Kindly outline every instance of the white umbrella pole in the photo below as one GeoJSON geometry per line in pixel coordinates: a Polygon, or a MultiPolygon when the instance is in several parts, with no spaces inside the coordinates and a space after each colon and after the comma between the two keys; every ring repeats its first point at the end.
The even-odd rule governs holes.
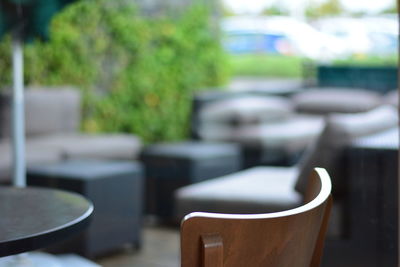
{"type": "Polygon", "coordinates": [[[23,56],[22,41],[17,36],[13,38],[12,52],[13,72],[13,80],[12,115],[12,122],[13,166],[13,185],[19,187],[26,187],[26,174],[25,151],[25,132],[24,125],[25,121],[24,114],[24,99],[23,64],[23,56]]]}

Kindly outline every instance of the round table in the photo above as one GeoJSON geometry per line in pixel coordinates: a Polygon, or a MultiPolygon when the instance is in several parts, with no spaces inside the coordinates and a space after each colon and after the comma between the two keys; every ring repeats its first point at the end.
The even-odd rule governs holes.
{"type": "Polygon", "coordinates": [[[78,194],[59,190],[34,187],[19,188],[9,187],[0,187],[0,257],[11,255],[42,248],[68,237],[73,234],[82,230],[88,225],[90,216],[93,211],[93,204],[78,194]]]}

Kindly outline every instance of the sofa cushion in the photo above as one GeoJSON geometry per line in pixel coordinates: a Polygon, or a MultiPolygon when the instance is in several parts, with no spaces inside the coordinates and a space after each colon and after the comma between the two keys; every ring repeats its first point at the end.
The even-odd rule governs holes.
{"type": "Polygon", "coordinates": [[[79,129],[80,123],[80,93],[76,90],[69,87],[49,88],[43,89],[30,87],[25,93],[25,110],[26,132],[27,136],[31,136],[56,133],[66,133],[75,132],[79,129]]]}
{"type": "MultiPolygon", "coordinates": [[[[28,87],[25,91],[24,95],[25,105],[25,132],[27,136],[35,136],[44,134],[76,132],[79,128],[80,124],[80,95],[79,91],[71,87],[62,87],[41,89],[41,88],[28,87]]],[[[11,121],[11,95],[6,93],[0,96],[0,137],[5,138],[10,137],[11,121]]]]}
{"type": "Polygon", "coordinates": [[[181,142],[164,143],[154,144],[146,147],[141,154],[141,159],[148,158],[157,158],[180,159],[191,160],[212,159],[229,158],[239,156],[240,152],[240,148],[237,144],[227,143],[213,143],[193,141],[185,141],[181,142]]]}
{"type": "Polygon", "coordinates": [[[382,106],[368,112],[353,114],[332,114],[327,117],[325,129],[316,142],[311,145],[299,163],[299,167],[300,171],[298,181],[295,188],[300,192],[304,193],[307,183],[308,177],[314,167],[322,167],[327,169],[331,176],[333,185],[333,191],[337,193],[341,192],[345,186],[342,180],[344,176],[344,172],[339,160],[342,155],[343,149],[355,139],[359,137],[371,135],[397,126],[398,122],[398,117],[396,109],[391,106],[382,106]]]}
{"type": "Polygon", "coordinates": [[[251,125],[220,125],[210,124],[203,127],[199,133],[202,139],[210,141],[226,141],[237,142],[244,145],[259,146],[271,149],[278,149],[287,152],[296,152],[305,148],[311,142],[320,135],[324,124],[323,118],[319,116],[303,115],[294,115],[285,120],[275,122],[263,123],[251,125]]]}
{"type": "Polygon", "coordinates": [[[328,88],[321,89],[312,88],[294,95],[292,99],[296,110],[300,112],[314,114],[322,114],[320,115],[331,113],[354,113],[367,111],[372,109],[381,104],[381,97],[378,93],[370,91],[359,89],[328,88]]]}
{"type": "Polygon", "coordinates": [[[83,158],[100,159],[123,160],[127,160],[136,159],[141,148],[141,142],[136,136],[127,134],[67,134],[61,134],[59,135],[51,135],[32,138],[29,139],[29,143],[46,148],[55,149],[60,150],[63,158],[83,158]]]}
{"type": "MultiPolygon", "coordinates": [[[[32,144],[26,143],[26,153],[25,157],[27,167],[28,166],[45,163],[51,163],[56,162],[61,160],[61,151],[53,148],[46,148],[32,144]]],[[[1,157],[0,164],[0,183],[5,182],[10,182],[12,175],[12,153],[11,140],[5,139],[0,144],[0,153],[1,157]]]]}
{"type": "Polygon", "coordinates": [[[216,101],[203,107],[199,112],[200,123],[232,124],[241,124],[256,123],[268,121],[273,121],[285,118],[292,114],[292,107],[290,102],[286,98],[279,97],[241,96],[243,97],[238,97],[216,101]]]}
{"type": "Polygon", "coordinates": [[[180,218],[189,213],[195,211],[233,213],[261,213],[279,211],[296,207],[302,204],[302,196],[294,190],[294,185],[299,171],[295,168],[271,167],[253,167],[253,168],[207,181],[183,187],[175,192],[176,206],[176,215],[180,218]]]}

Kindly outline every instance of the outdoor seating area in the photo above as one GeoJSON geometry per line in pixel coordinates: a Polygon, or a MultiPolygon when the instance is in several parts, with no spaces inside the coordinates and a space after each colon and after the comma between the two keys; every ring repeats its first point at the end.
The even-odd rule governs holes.
{"type": "MultiPolygon", "coordinates": [[[[69,159],[92,159],[115,160],[133,160],[137,158],[142,146],[140,138],[134,135],[126,134],[95,134],[81,133],[79,130],[81,123],[82,97],[77,88],[67,87],[62,88],[27,88],[25,94],[25,113],[26,123],[25,127],[26,143],[26,158],[27,166],[42,164],[49,164],[58,162],[69,159]]],[[[0,153],[2,156],[0,162],[0,183],[7,184],[11,184],[11,168],[12,164],[11,149],[11,95],[4,94],[0,96],[2,105],[0,107],[0,153]]]]}
{"type": "Polygon", "coordinates": [[[265,267],[400,267],[400,205],[399,186],[400,106],[398,56],[398,9],[392,4],[376,2],[376,6],[368,12],[368,2],[351,6],[345,0],[263,2],[240,0],[203,1],[147,0],[140,1],[74,0],[34,1],[0,0],[0,214],[0,267],[265,267]]]}
{"type": "MultiPolygon", "coordinates": [[[[258,165],[293,165],[307,146],[319,136],[323,129],[323,115],[331,113],[358,113],[370,110],[385,103],[398,107],[398,94],[396,89],[384,95],[369,91],[339,88],[321,89],[316,88],[303,90],[288,97],[252,94],[248,93],[227,93],[222,97],[210,98],[198,105],[197,110],[192,116],[192,136],[207,142],[232,142],[238,144],[242,152],[243,167],[247,168],[258,165]],[[356,104],[346,103],[354,98],[358,100],[356,104]]],[[[67,159],[133,160],[138,158],[142,147],[140,137],[126,134],[86,134],[78,132],[80,121],[81,99],[79,92],[73,88],[28,88],[26,92],[26,155],[27,164],[52,163],[67,159]]],[[[0,162],[1,170],[0,180],[4,183],[10,180],[11,153],[10,134],[10,110],[9,97],[3,94],[1,110],[1,128],[0,151],[4,155],[0,162]]]]}
{"type": "MultiPolygon", "coordinates": [[[[262,95],[226,91],[216,99],[209,99],[199,105],[192,115],[193,139],[183,142],[141,145],[140,138],[133,135],[91,135],[78,133],[80,98],[78,91],[71,88],[54,89],[44,88],[30,88],[26,95],[26,114],[30,119],[27,128],[28,185],[50,187],[77,192],[91,199],[97,209],[90,228],[78,237],[48,248],[49,252],[64,253],[75,253],[93,259],[115,252],[130,244],[139,251],[143,245],[142,228],[151,217],[156,225],[177,227],[184,216],[192,212],[211,212],[237,214],[259,214],[283,211],[297,208],[304,202],[308,177],[315,166],[324,167],[331,175],[334,200],[327,230],[326,251],[322,266],[335,266],[326,258],[349,248],[345,245],[332,248],[330,244],[342,240],[352,240],[351,207],[352,192],[349,187],[354,171],[346,158],[346,151],[360,138],[398,130],[398,111],[395,100],[388,101],[388,96],[360,89],[353,90],[337,88],[325,89],[303,89],[289,96],[262,95]],[[349,108],[345,100],[358,94],[364,100],[349,108]],[[44,111],[42,101],[51,101],[44,111]],[[29,161],[29,155],[41,155],[32,157],[35,161],[29,161]],[[335,94],[340,95],[335,104],[335,94]]],[[[9,158],[2,158],[1,163],[4,169],[10,170],[9,158]]],[[[9,139],[3,135],[2,143],[5,147],[9,139]]],[[[11,177],[6,177],[2,181],[6,184],[11,177]]],[[[397,97],[397,93],[391,91],[392,98],[397,97]]],[[[3,112],[8,110],[3,105],[3,112]]]]}
{"type": "Polygon", "coordinates": [[[363,113],[385,104],[397,107],[396,101],[398,97],[397,90],[393,89],[388,94],[380,94],[367,89],[338,87],[334,88],[316,87],[318,88],[304,88],[285,97],[280,96],[242,91],[223,95],[217,93],[205,92],[206,97],[195,95],[194,110],[192,121],[192,137],[207,141],[235,142],[241,145],[243,153],[243,166],[249,168],[260,164],[267,165],[281,165],[286,166],[294,164],[308,145],[314,141],[322,132],[324,125],[324,117],[332,113],[363,113]]]}
{"type": "MultiPolygon", "coordinates": [[[[357,138],[381,132],[390,129],[396,128],[398,123],[397,110],[389,106],[382,106],[371,111],[357,114],[337,114],[327,117],[324,129],[316,140],[302,156],[297,165],[286,167],[254,167],[235,174],[224,176],[223,178],[186,187],[177,191],[177,214],[181,216],[193,211],[205,211],[238,213],[255,212],[269,212],[296,207],[302,202],[305,184],[304,180],[313,166],[320,166],[329,170],[332,175],[333,191],[335,198],[335,203],[339,205],[341,195],[346,191],[346,180],[352,178],[345,178],[344,162],[342,158],[343,148],[357,138]]],[[[340,221],[336,226],[340,226],[340,221]]]]}

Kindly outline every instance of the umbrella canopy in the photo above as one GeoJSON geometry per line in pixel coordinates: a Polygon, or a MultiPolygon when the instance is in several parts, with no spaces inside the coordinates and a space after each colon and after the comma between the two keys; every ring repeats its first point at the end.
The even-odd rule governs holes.
{"type": "Polygon", "coordinates": [[[74,0],[0,0],[0,37],[9,32],[18,32],[21,36],[23,40],[31,40],[36,37],[46,40],[49,38],[49,25],[52,17],[62,8],[69,3],[76,1],[74,0]]]}
{"type": "Polygon", "coordinates": [[[11,33],[13,37],[13,51],[12,56],[13,60],[13,89],[12,112],[12,124],[13,156],[13,185],[21,187],[26,186],[25,146],[24,127],[23,70],[23,55],[22,42],[38,38],[46,41],[49,37],[49,25],[52,17],[62,8],[69,3],[76,1],[74,0],[0,0],[0,39],[7,33],[11,33]]]}

